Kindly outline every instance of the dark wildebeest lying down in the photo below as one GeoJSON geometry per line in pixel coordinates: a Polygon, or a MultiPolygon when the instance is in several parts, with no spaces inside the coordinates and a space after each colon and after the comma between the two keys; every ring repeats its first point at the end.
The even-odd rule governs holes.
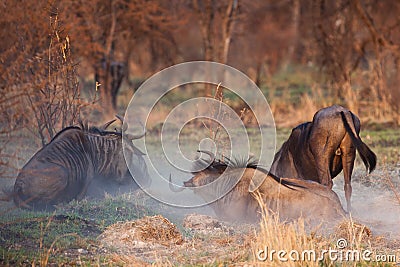
{"type": "Polygon", "coordinates": [[[335,177],[343,170],[344,176],[344,188],[347,205],[347,211],[351,211],[351,205],[350,200],[352,191],[351,182],[351,177],[357,150],[366,167],[369,172],[373,171],[376,165],[376,156],[362,140],[359,135],[360,129],[360,119],[350,111],[338,105],[334,105],[320,110],[315,114],[312,122],[303,123],[292,130],[292,132],[288,139],[276,154],[270,171],[276,175],[283,177],[290,177],[315,181],[331,188],[333,184],[332,179],[335,177]]]}
{"type": "MultiPolygon", "coordinates": [[[[192,189],[194,193],[200,195],[207,203],[212,200],[217,199],[209,204],[220,219],[231,221],[236,221],[255,222],[260,219],[260,204],[256,197],[259,193],[263,202],[269,210],[278,215],[281,220],[290,220],[302,217],[313,222],[318,223],[324,221],[330,222],[342,219],[346,215],[335,192],[330,189],[315,182],[289,178],[280,178],[257,166],[257,164],[249,162],[239,162],[227,161],[227,163],[216,160],[212,157],[211,162],[207,161],[199,162],[205,167],[202,171],[194,172],[194,177],[184,183],[183,187],[177,187],[173,185],[170,177],[170,189],[175,192],[179,192],[186,188],[192,189]],[[253,193],[249,191],[250,185],[254,180],[263,181],[253,193]],[[223,195],[222,192],[227,188],[232,188],[227,194],[223,195]],[[202,187],[209,184],[213,182],[212,186],[206,188],[202,187]]],[[[202,152],[211,155],[207,150],[202,152]]]]}
{"type": "MultiPolygon", "coordinates": [[[[45,146],[41,149],[29,160],[18,174],[12,194],[16,206],[31,209],[48,209],[57,204],[75,199],[83,199],[93,179],[102,179],[112,181],[119,184],[129,183],[133,180],[124,158],[122,137],[126,138],[129,159],[126,160],[134,166],[134,175],[141,185],[146,186],[150,185],[146,164],[141,151],[133,145],[132,140],[144,136],[135,136],[115,131],[107,131],[106,129],[114,120],[99,128],[93,127],[89,128],[83,124],[79,127],[71,126],[62,130],[45,146]]],[[[122,121],[122,118],[118,117],[122,121]]]]}

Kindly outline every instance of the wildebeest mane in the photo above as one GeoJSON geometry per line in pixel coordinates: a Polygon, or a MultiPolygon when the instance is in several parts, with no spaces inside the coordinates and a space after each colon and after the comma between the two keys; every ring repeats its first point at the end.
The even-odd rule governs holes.
{"type": "Polygon", "coordinates": [[[65,128],[60,131],[53,137],[51,141],[55,139],[62,134],[67,131],[72,130],[70,129],[82,130],[81,127],[77,126],[69,126],[65,128]]]}
{"type": "Polygon", "coordinates": [[[206,170],[212,172],[217,172],[221,173],[226,170],[227,166],[227,164],[226,164],[220,160],[216,160],[215,158],[212,162],[202,159],[200,159],[194,163],[192,168],[193,170],[191,173],[195,175],[202,171],[206,170]]]}
{"type": "Polygon", "coordinates": [[[53,140],[55,139],[67,131],[74,129],[84,131],[82,132],[87,133],[100,136],[105,136],[112,135],[121,137],[122,136],[122,132],[114,131],[107,131],[94,126],[90,126],[86,123],[81,122],[80,121],[79,126],[70,126],[66,127],[57,133],[52,139],[53,140]]]}
{"type": "Polygon", "coordinates": [[[268,170],[264,168],[259,164],[257,159],[253,157],[246,158],[244,157],[237,157],[229,158],[224,156],[224,160],[214,158],[212,162],[202,159],[195,163],[194,168],[200,171],[192,171],[192,174],[197,174],[203,171],[216,172],[221,174],[227,169],[248,168],[258,170],[274,179],[278,183],[282,184],[284,186],[294,190],[296,190],[290,186],[301,188],[305,188],[297,183],[287,181],[273,174],[268,170]]]}
{"type": "MultiPolygon", "coordinates": [[[[90,125],[86,122],[84,122],[80,121],[79,124],[80,125],[79,127],[82,131],[86,133],[98,135],[103,136],[111,135],[122,136],[122,131],[116,131],[118,130],[112,131],[108,131],[95,126],[88,126],[90,125]]],[[[109,122],[114,122],[112,121],[111,121],[109,122]]]]}

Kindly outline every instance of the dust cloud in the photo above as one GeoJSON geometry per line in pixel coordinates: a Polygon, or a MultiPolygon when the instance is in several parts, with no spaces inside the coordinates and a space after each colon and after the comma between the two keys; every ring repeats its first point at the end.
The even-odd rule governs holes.
{"type": "MultiPolygon", "coordinates": [[[[364,224],[371,229],[374,235],[383,235],[389,238],[400,239],[400,200],[396,198],[396,194],[400,194],[400,168],[398,167],[388,171],[384,170],[378,166],[376,170],[371,174],[367,175],[364,168],[357,168],[354,172],[352,178],[352,196],[351,200],[352,206],[351,218],[356,222],[364,224]],[[393,186],[390,186],[389,178],[393,186]]],[[[345,200],[343,187],[344,183],[342,174],[335,178],[333,190],[337,193],[343,206],[345,206],[345,200]]]]}

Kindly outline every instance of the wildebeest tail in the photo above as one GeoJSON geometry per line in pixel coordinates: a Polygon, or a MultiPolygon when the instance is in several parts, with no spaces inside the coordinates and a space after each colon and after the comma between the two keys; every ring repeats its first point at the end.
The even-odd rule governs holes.
{"type": "Polygon", "coordinates": [[[350,136],[354,145],[359,153],[360,156],[363,161],[365,166],[369,172],[370,174],[375,168],[377,159],[375,153],[360,139],[352,129],[343,111],[340,111],[341,115],[344,126],[347,132],[350,136]]]}

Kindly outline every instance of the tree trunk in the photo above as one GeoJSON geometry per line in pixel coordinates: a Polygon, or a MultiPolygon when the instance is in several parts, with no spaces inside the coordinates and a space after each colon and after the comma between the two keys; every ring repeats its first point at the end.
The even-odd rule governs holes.
{"type": "Polygon", "coordinates": [[[293,0],[292,11],[292,23],[291,25],[293,38],[288,48],[288,52],[286,56],[286,58],[283,63],[283,70],[287,70],[288,64],[292,61],[294,54],[298,41],[299,34],[298,33],[299,29],[300,13],[300,0],[293,0]]]}
{"type": "Polygon", "coordinates": [[[105,48],[103,57],[99,73],[99,81],[101,85],[99,89],[100,91],[100,99],[103,110],[103,114],[107,117],[109,116],[113,116],[115,112],[112,102],[111,87],[111,63],[113,51],[114,36],[115,32],[116,24],[116,17],[115,4],[114,0],[110,0],[111,14],[111,21],[109,33],[106,40],[105,48]]]}
{"type": "MultiPolygon", "coordinates": [[[[199,4],[199,0],[193,0],[193,7],[199,18],[200,30],[202,35],[204,55],[204,60],[209,61],[213,61],[213,57],[214,53],[212,42],[212,29],[214,18],[214,9],[212,0],[208,0],[204,1],[204,9],[199,4]]],[[[204,96],[212,96],[212,88],[210,84],[204,84],[204,96]]],[[[209,73],[206,73],[206,77],[210,75],[209,73]]]]}
{"type": "Polygon", "coordinates": [[[228,56],[231,39],[232,33],[232,31],[234,27],[235,20],[238,9],[238,0],[230,0],[227,7],[225,15],[223,18],[222,27],[222,37],[223,41],[221,43],[220,52],[220,56],[219,61],[224,64],[226,64],[228,60],[228,56]]]}

